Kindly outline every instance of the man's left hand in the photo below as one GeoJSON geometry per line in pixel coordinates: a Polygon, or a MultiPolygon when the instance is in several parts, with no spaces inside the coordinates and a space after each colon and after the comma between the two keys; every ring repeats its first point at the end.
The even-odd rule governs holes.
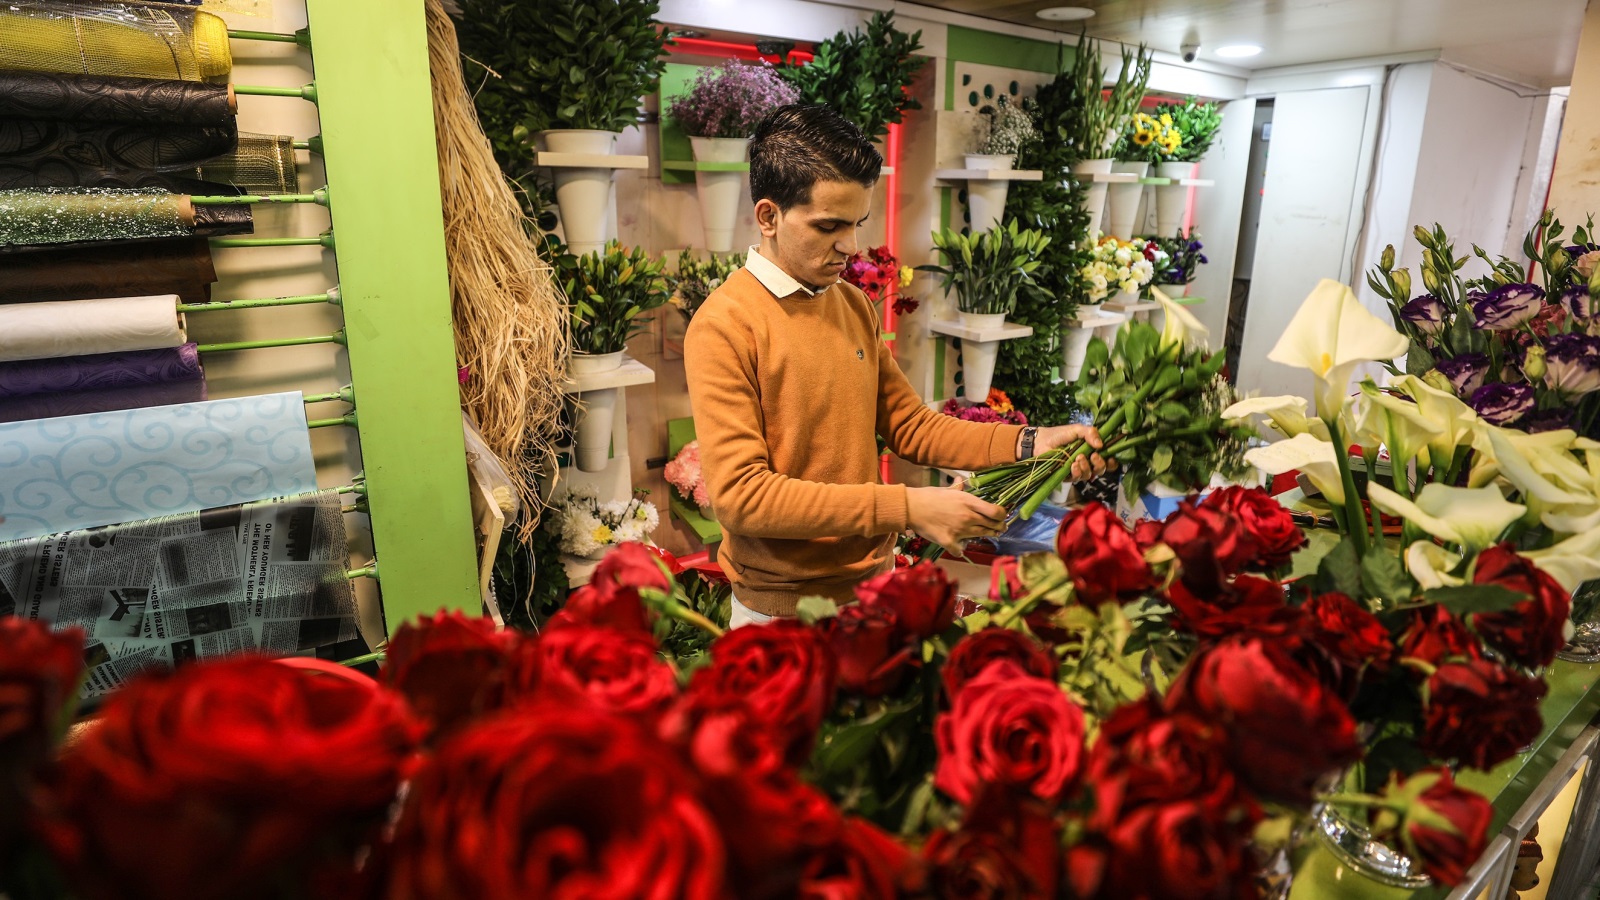
{"type": "MultiPolygon", "coordinates": [[[[1086,440],[1089,446],[1097,450],[1103,448],[1103,441],[1097,430],[1091,426],[1069,425],[1053,427],[1040,427],[1035,438],[1035,456],[1056,448],[1072,445],[1081,439],[1086,440]]],[[[1071,476],[1073,481],[1084,481],[1115,469],[1116,460],[1106,460],[1097,453],[1092,453],[1074,460],[1071,476]]]]}

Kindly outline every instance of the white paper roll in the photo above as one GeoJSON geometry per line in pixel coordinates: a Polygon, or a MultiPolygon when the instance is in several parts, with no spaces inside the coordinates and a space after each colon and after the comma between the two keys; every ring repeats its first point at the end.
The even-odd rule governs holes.
{"type": "Polygon", "coordinates": [[[183,316],[177,311],[178,297],[174,294],[161,295],[0,305],[0,361],[55,358],[124,351],[178,347],[187,341],[183,316]]]}

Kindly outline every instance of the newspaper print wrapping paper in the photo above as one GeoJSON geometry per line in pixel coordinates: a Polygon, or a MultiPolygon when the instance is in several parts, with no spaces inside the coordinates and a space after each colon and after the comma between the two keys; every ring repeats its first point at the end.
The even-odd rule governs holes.
{"type": "Polygon", "coordinates": [[[18,615],[63,628],[77,626],[87,633],[89,673],[84,692],[88,697],[115,689],[139,671],[240,652],[259,651],[280,655],[294,654],[357,637],[355,600],[349,580],[345,528],[337,491],[319,492],[0,543],[0,615],[18,615]]]}
{"type": "Polygon", "coordinates": [[[187,342],[183,315],[176,310],[180,299],[174,294],[0,305],[0,361],[30,360],[179,347],[187,342]]]}
{"type": "Polygon", "coordinates": [[[302,396],[299,391],[160,407],[0,424],[0,540],[13,540],[230,505],[315,490],[315,472],[302,396]]]}

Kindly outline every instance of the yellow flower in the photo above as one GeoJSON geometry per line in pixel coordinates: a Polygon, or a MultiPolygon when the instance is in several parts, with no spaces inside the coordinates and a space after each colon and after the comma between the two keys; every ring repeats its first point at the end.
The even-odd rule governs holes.
{"type": "Polygon", "coordinates": [[[1136,131],[1134,135],[1134,143],[1141,147],[1149,146],[1154,140],[1154,133],[1147,131],[1136,131]]]}
{"type": "Polygon", "coordinates": [[[914,274],[913,268],[909,266],[902,266],[899,271],[898,276],[899,287],[907,287],[911,284],[914,274]]]}
{"type": "Polygon", "coordinates": [[[1170,114],[1162,114],[1159,120],[1162,125],[1171,128],[1174,124],[1170,114]]]}
{"type": "Polygon", "coordinates": [[[613,538],[613,532],[609,527],[603,524],[598,524],[592,532],[591,537],[595,543],[603,545],[611,543],[613,538]]]}

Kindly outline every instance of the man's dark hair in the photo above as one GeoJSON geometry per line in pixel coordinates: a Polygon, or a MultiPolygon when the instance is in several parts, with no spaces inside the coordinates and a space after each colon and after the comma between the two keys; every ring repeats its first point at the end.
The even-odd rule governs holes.
{"type": "Polygon", "coordinates": [[[766,116],[755,130],[749,149],[749,174],[753,200],[770,199],[784,210],[809,202],[813,186],[820,181],[854,182],[870,188],[877,182],[884,159],[859,128],[826,105],[785,105],[766,116]]]}

